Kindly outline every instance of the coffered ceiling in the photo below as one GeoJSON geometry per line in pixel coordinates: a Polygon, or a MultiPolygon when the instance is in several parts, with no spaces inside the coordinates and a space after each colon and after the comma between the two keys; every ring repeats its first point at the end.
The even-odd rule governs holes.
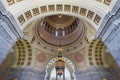
{"type": "Polygon", "coordinates": [[[8,11],[13,15],[16,20],[16,21],[19,25],[22,31],[25,27],[26,27],[33,21],[42,17],[50,15],[58,14],[62,14],[74,16],[79,17],[81,19],[83,19],[90,23],[96,30],[99,28],[100,24],[105,16],[112,8],[115,4],[117,0],[3,0],[1,1],[7,10],[8,11]]]}

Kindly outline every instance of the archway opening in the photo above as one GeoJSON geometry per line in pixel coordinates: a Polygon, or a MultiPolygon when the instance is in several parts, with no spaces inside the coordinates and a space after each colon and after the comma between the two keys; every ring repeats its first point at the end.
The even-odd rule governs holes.
{"type": "MultiPolygon", "coordinates": [[[[65,67],[65,80],[71,80],[71,75],[70,71],[68,67],[65,67]]],[[[56,71],[54,67],[51,71],[50,80],[56,80],[56,73],[55,75],[56,71]]],[[[63,78],[63,74],[57,78],[60,80],[64,79],[63,78]]]]}
{"type": "MultiPolygon", "coordinates": [[[[76,80],[75,75],[74,71],[75,73],[75,68],[73,62],[72,64],[72,60],[71,62],[68,58],[63,57],[63,61],[67,64],[65,66],[64,75],[63,73],[60,77],[59,75],[57,79],[59,80],[63,80],[63,77],[65,77],[65,80],[76,80]]],[[[57,77],[56,70],[54,64],[57,60],[57,58],[54,58],[51,60],[50,61],[47,65],[46,70],[46,76],[45,80],[56,80],[56,75],[57,77]]]]}

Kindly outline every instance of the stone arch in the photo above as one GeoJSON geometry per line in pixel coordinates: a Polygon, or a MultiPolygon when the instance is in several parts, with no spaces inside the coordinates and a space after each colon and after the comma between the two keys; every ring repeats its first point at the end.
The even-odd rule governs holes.
{"type": "MultiPolygon", "coordinates": [[[[95,4],[96,3],[98,4],[100,2],[95,1],[95,2],[94,4],[93,2],[89,1],[80,1],[77,3],[74,1],[70,1],[68,4],[68,1],[64,1],[58,2],[60,1],[54,1],[54,3],[50,1],[47,2],[41,1],[41,3],[39,3],[36,1],[32,1],[29,3],[25,3],[27,2],[23,1],[23,4],[29,5],[29,8],[27,5],[25,10],[24,7],[19,7],[21,5],[14,5],[12,6],[17,6],[18,10],[20,8],[20,9],[22,12],[22,13],[18,11],[17,11],[14,13],[14,11],[10,10],[11,13],[15,15],[14,16],[16,17],[16,20],[21,27],[22,25],[21,29],[24,29],[28,24],[36,19],[43,17],[41,16],[46,16],[58,14],[62,14],[74,16],[78,17],[87,21],[93,25],[95,29],[99,28],[95,26],[99,26],[99,25],[101,21],[104,17],[105,15],[108,11],[105,10],[107,9],[102,8],[99,6],[95,4]],[[90,3],[94,5],[95,6],[89,5],[89,6],[87,5],[86,7],[86,3],[90,3]],[[34,8],[33,5],[30,4],[33,2],[38,4],[34,5],[34,8]],[[67,8],[69,9],[67,11],[66,6],[71,6],[67,8]],[[57,7],[62,6],[62,10],[60,7],[60,9],[57,7]],[[98,8],[95,8],[96,7],[98,8]]],[[[22,5],[21,2],[20,4],[22,5]]],[[[5,3],[4,1],[3,3],[5,3]]],[[[9,7],[11,7],[10,5],[9,7]]]]}
{"type": "Polygon", "coordinates": [[[78,80],[81,78],[86,80],[90,79],[91,80],[98,80],[98,79],[102,80],[106,79],[115,80],[117,79],[116,73],[115,75],[114,73],[111,69],[111,68],[107,62],[106,62],[105,58],[107,58],[106,53],[106,47],[103,42],[99,39],[94,39],[92,40],[88,43],[86,51],[87,61],[88,61],[87,63],[87,67],[84,69],[79,70],[75,72],[76,78],[78,80]],[[86,74],[87,72],[88,77],[84,77],[86,74]]]}
{"type": "Polygon", "coordinates": [[[13,66],[15,67],[19,67],[17,66],[22,67],[31,66],[32,64],[32,60],[33,56],[32,58],[33,52],[32,47],[30,43],[26,40],[25,39],[21,39],[17,41],[14,46],[15,53],[16,61],[15,59],[13,66]]]}
{"type": "MultiPolygon", "coordinates": [[[[75,78],[75,74],[73,73],[75,73],[75,69],[74,65],[71,60],[70,60],[67,58],[63,57],[63,59],[67,64],[66,65],[70,71],[72,80],[76,79],[75,78]]],[[[54,58],[48,62],[48,64],[46,66],[46,80],[49,80],[50,79],[50,75],[49,75],[51,71],[54,66],[54,64],[57,60],[57,57],[54,58]]]]}
{"type": "Polygon", "coordinates": [[[45,76],[45,71],[39,70],[37,69],[36,71],[36,68],[33,68],[34,59],[32,58],[34,57],[33,54],[32,46],[28,41],[24,39],[21,39],[17,41],[14,46],[15,52],[14,50],[15,55],[13,55],[17,58],[15,58],[13,64],[9,69],[7,73],[8,74],[6,74],[4,79],[7,80],[11,80],[13,79],[24,80],[22,79],[27,80],[32,80],[36,79],[34,80],[40,80],[38,79],[44,80],[45,76]]]}
{"type": "Polygon", "coordinates": [[[91,66],[106,66],[105,59],[105,50],[106,48],[103,42],[99,39],[95,39],[91,41],[88,45],[87,53],[88,59],[88,65],[91,66]]]}

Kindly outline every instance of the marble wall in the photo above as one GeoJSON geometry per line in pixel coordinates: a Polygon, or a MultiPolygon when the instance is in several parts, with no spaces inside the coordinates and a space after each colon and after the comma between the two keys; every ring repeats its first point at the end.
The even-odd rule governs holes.
{"type": "Polygon", "coordinates": [[[3,80],[6,74],[10,67],[12,63],[13,57],[13,53],[9,53],[6,58],[2,63],[0,66],[0,80],[3,80]]]}
{"type": "Polygon", "coordinates": [[[76,80],[101,80],[105,79],[110,80],[117,80],[115,75],[111,70],[110,68],[94,67],[91,67],[78,71],[75,72],[76,78],[76,80]]]}
{"type": "Polygon", "coordinates": [[[11,80],[15,79],[20,80],[44,80],[46,72],[45,71],[41,71],[30,68],[10,68],[7,74],[6,75],[4,80],[11,80]]]}

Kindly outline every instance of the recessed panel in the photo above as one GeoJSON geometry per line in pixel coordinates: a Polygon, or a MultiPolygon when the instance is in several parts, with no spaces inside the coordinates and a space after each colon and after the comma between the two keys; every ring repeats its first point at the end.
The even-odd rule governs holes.
{"type": "Polygon", "coordinates": [[[100,23],[101,17],[97,15],[96,14],[94,21],[97,25],[100,23]]]}
{"type": "Polygon", "coordinates": [[[30,10],[24,13],[27,20],[28,20],[33,17],[32,16],[32,15],[30,10]]]}
{"type": "Polygon", "coordinates": [[[65,5],[64,7],[64,11],[69,12],[71,11],[71,5],[65,5]]]}
{"type": "Polygon", "coordinates": [[[49,12],[55,11],[55,6],[53,5],[48,5],[48,8],[49,12]]]}
{"type": "Polygon", "coordinates": [[[18,18],[19,23],[22,25],[25,21],[25,19],[23,15],[20,15],[18,18]]]}
{"type": "Polygon", "coordinates": [[[41,13],[46,13],[47,11],[47,7],[46,6],[42,6],[40,7],[41,13]]]}
{"type": "Polygon", "coordinates": [[[88,18],[92,20],[94,15],[94,12],[89,10],[87,16],[88,18]]]}
{"type": "Polygon", "coordinates": [[[36,16],[40,14],[39,9],[38,8],[34,8],[33,10],[32,8],[33,15],[36,16]]]}
{"type": "Polygon", "coordinates": [[[87,9],[83,8],[80,9],[80,14],[84,16],[86,15],[87,9]]]}
{"type": "Polygon", "coordinates": [[[73,6],[72,11],[74,13],[78,13],[79,7],[77,6],[73,6]]]}
{"type": "Polygon", "coordinates": [[[63,9],[63,5],[62,4],[58,4],[57,6],[56,4],[56,11],[62,11],[63,9]]]}

